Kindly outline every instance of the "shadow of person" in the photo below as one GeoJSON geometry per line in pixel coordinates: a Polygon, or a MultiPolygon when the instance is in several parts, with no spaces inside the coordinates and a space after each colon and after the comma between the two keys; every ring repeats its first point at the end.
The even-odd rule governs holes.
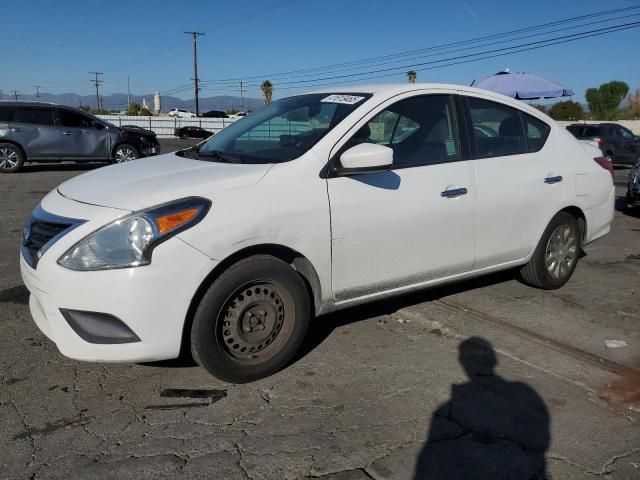
{"type": "Polygon", "coordinates": [[[432,417],[427,441],[416,462],[415,480],[432,479],[445,479],[449,480],[466,479],[493,480],[504,479],[535,480],[547,478],[545,454],[550,440],[548,411],[541,397],[527,383],[507,381],[493,372],[498,360],[490,342],[478,337],[472,337],[462,342],[459,348],[459,360],[469,378],[468,383],[452,385],[451,399],[436,410],[432,417]]]}

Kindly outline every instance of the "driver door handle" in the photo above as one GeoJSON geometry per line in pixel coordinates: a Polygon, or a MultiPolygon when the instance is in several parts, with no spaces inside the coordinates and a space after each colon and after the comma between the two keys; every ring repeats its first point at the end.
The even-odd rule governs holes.
{"type": "Polygon", "coordinates": [[[68,136],[72,135],[72,132],[68,131],[63,131],[62,134],[68,136]]]}
{"type": "Polygon", "coordinates": [[[453,198],[468,194],[467,188],[463,187],[459,188],[457,188],[443,191],[440,195],[445,198],[453,198]]]}
{"type": "Polygon", "coordinates": [[[562,182],[563,178],[562,176],[552,176],[544,178],[544,182],[547,184],[553,184],[557,183],[562,182]]]}

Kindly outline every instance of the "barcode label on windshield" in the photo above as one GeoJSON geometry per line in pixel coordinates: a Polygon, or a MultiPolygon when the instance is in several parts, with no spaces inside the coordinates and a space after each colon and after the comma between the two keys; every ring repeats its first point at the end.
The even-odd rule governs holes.
{"type": "Polygon", "coordinates": [[[335,95],[330,95],[321,100],[321,102],[328,103],[334,103],[352,105],[358,103],[366,97],[349,95],[333,94],[335,95]]]}

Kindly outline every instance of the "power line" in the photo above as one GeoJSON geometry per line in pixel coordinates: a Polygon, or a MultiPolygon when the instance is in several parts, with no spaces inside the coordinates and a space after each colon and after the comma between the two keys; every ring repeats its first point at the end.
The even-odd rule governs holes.
{"type": "Polygon", "coordinates": [[[90,82],[95,84],[96,90],[96,99],[97,111],[100,111],[100,102],[99,89],[99,85],[104,82],[98,78],[99,75],[103,75],[103,72],[89,72],[89,74],[94,75],[95,75],[95,79],[91,80],[90,81],[90,82]]]}
{"type": "MultiPolygon", "coordinates": [[[[483,36],[465,40],[440,44],[424,48],[353,61],[316,67],[288,71],[284,72],[211,80],[207,83],[235,83],[242,79],[253,79],[270,78],[303,73],[332,70],[341,67],[359,65],[392,58],[396,58],[431,51],[494,39],[502,37],[511,36],[568,23],[571,23],[591,18],[595,18],[638,9],[640,6],[627,7],[598,12],[590,14],[567,18],[555,21],[500,33],[483,36]]],[[[609,21],[605,19],[601,21],[609,21]]]]}
{"type": "Polygon", "coordinates": [[[197,59],[197,37],[205,35],[207,34],[203,32],[190,31],[186,31],[183,33],[187,34],[192,35],[193,39],[193,48],[194,70],[194,81],[195,103],[195,110],[196,116],[199,116],[199,87],[198,82],[197,59]]]}

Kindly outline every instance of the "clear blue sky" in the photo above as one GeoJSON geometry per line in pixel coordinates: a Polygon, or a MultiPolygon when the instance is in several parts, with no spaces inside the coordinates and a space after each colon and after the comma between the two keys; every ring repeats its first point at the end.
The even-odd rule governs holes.
{"type": "MultiPolygon", "coordinates": [[[[251,0],[181,1],[61,0],[6,1],[2,2],[3,31],[2,66],[0,72],[0,87],[5,93],[15,88],[22,93],[32,93],[37,83],[45,92],[90,94],[95,91],[89,81],[89,71],[104,71],[102,93],[127,92],[127,75],[131,78],[131,93],[146,94],[155,90],[165,91],[190,82],[192,75],[192,42],[183,30],[197,30],[207,32],[199,41],[199,73],[203,80],[259,75],[357,60],[472,38],[615,8],[640,5],[640,1],[614,0],[604,3],[600,0],[539,0],[535,2],[476,0],[438,2],[419,0],[251,0]]],[[[613,79],[626,81],[632,89],[640,88],[640,27],[622,32],[514,55],[444,68],[418,72],[418,81],[427,81],[468,84],[475,78],[494,73],[504,68],[535,73],[557,81],[575,89],[578,100],[583,100],[585,89],[613,79]]],[[[201,95],[238,94],[238,88],[208,86],[201,95]]],[[[640,9],[606,25],[625,23],[640,19],[640,9]]],[[[278,89],[278,81],[273,79],[276,97],[296,92],[296,88],[278,89]]],[[[378,81],[406,81],[403,72],[378,81]]],[[[247,89],[246,96],[260,97],[256,86],[247,89]]],[[[189,99],[193,92],[189,90],[177,95],[189,99]]]]}

